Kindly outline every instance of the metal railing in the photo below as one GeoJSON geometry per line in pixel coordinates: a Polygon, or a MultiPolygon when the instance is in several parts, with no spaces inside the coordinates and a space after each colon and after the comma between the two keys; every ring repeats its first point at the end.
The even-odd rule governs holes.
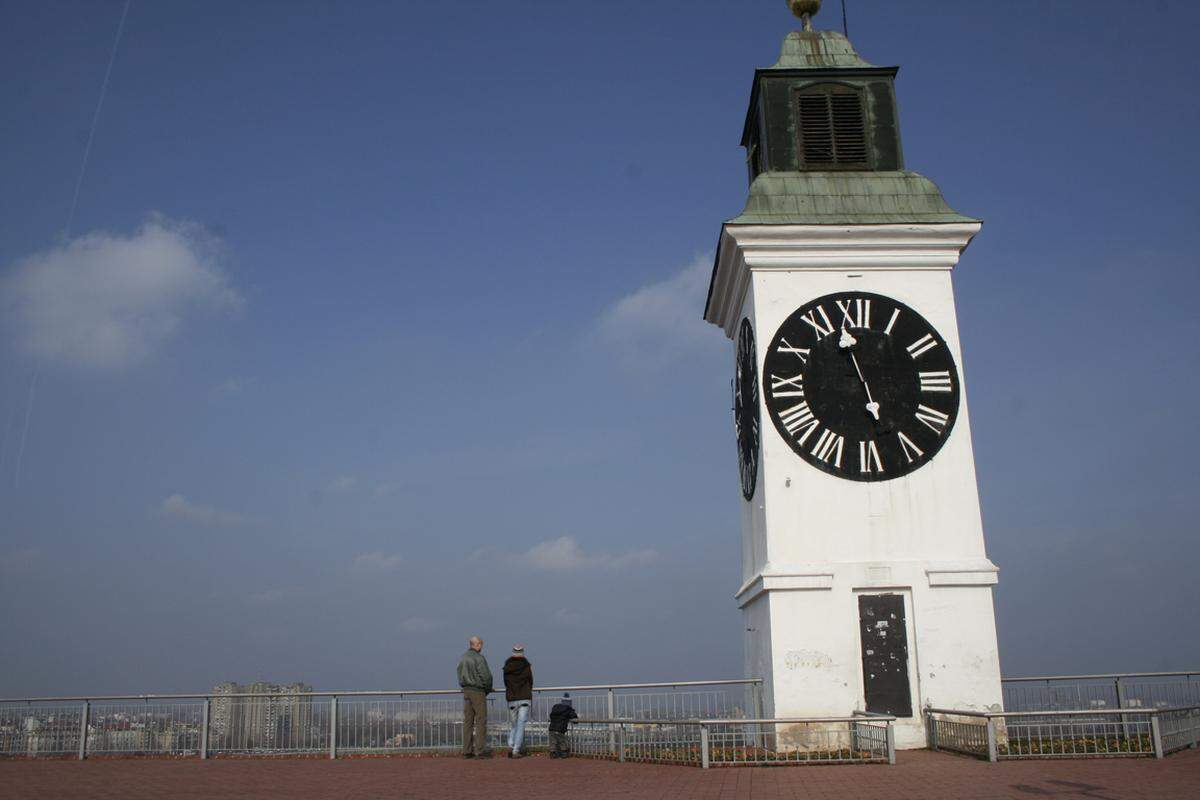
{"type": "Polygon", "coordinates": [[[1200,747],[1200,705],[1182,708],[1159,710],[1156,715],[1159,723],[1159,734],[1163,753],[1170,753],[1181,749],[1200,747]]]}
{"type": "Polygon", "coordinates": [[[1173,672],[1122,673],[1004,678],[1002,682],[1004,708],[1009,711],[1039,711],[1117,708],[1170,708],[1200,705],[1200,671],[1177,671],[1173,672]]]}
{"type": "MultiPolygon", "coordinates": [[[[0,698],[0,756],[72,757],[136,755],[183,756],[295,755],[314,756],[436,752],[462,747],[462,702],[459,690],[362,691],[0,698]]],[[[834,726],[835,720],[764,720],[761,679],[726,680],[546,687],[535,690],[526,736],[527,747],[546,747],[548,709],[568,690],[581,717],[595,721],[574,731],[580,754],[616,758],[619,733],[629,759],[692,763],[691,754],[706,753],[711,764],[878,760],[892,729],[855,717],[834,726]],[[865,760],[845,754],[871,753],[865,760]]],[[[998,759],[1094,756],[1157,756],[1200,744],[1200,671],[1005,678],[1005,713],[926,709],[929,746],[998,759]]],[[[501,692],[488,699],[488,736],[491,746],[503,748],[509,731],[508,710],[501,692]]]]}
{"type": "Polygon", "coordinates": [[[1200,745],[1200,706],[1165,709],[1103,709],[1008,712],[985,712],[931,708],[924,709],[930,749],[953,751],[986,758],[990,761],[1030,758],[1129,757],[1161,757],[1176,750],[1200,745]]]}
{"type": "MultiPolygon", "coordinates": [[[[421,690],[413,691],[365,691],[42,697],[0,699],[0,756],[77,757],[120,755],[194,756],[297,755],[335,757],[354,754],[416,753],[460,749],[462,741],[462,702],[460,690],[421,690]]],[[[761,679],[728,680],[548,687],[535,689],[526,736],[527,747],[546,746],[549,708],[567,691],[581,716],[655,720],[761,717],[761,679]]],[[[509,731],[509,713],[502,692],[488,696],[488,741],[493,747],[503,747],[509,731]]]]}
{"type": "Polygon", "coordinates": [[[676,720],[578,719],[569,730],[572,753],[577,756],[622,761],[634,761],[703,767],[848,763],[895,763],[894,716],[856,714],[846,717],[752,719],[731,720],[713,719],[676,720]]]}

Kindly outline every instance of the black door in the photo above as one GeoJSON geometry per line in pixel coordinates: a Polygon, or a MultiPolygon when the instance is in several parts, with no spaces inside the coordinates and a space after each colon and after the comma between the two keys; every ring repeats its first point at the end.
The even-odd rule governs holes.
{"type": "Polygon", "coordinates": [[[912,708],[908,670],[907,632],[903,596],[894,594],[859,595],[860,629],[861,633],[865,704],[867,711],[890,714],[899,717],[912,717],[912,708]]]}

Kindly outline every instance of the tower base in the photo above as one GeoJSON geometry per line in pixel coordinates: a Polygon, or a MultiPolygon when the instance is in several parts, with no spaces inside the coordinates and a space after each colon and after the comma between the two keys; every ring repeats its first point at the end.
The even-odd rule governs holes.
{"type": "Polygon", "coordinates": [[[896,747],[903,749],[923,748],[927,742],[922,708],[926,705],[984,711],[1002,711],[1001,677],[996,642],[992,590],[997,580],[997,568],[985,559],[971,562],[872,562],[807,565],[803,572],[761,573],[742,587],[736,598],[744,614],[746,674],[763,678],[763,714],[769,718],[837,717],[860,711],[895,714],[896,747]]]}

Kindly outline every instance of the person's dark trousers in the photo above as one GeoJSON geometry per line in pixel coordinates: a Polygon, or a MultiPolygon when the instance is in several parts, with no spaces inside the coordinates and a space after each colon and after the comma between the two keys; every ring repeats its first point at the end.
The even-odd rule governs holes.
{"type": "Polygon", "coordinates": [[[462,751],[463,755],[470,755],[481,756],[487,754],[486,726],[487,720],[487,710],[486,695],[483,691],[468,689],[463,689],[464,704],[463,708],[462,751]]]}
{"type": "Polygon", "coordinates": [[[567,733],[549,732],[550,742],[550,752],[553,757],[568,757],[571,750],[567,733]]]}

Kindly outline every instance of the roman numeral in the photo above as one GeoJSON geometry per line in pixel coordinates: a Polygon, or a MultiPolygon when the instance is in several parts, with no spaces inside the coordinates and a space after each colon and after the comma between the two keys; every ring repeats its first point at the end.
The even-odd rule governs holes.
{"type": "Polygon", "coordinates": [[[919,372],[920,390],[923,392],[944,392],[948,393],[953,391],[951,377],[949,371],[932,371],[930,372],[919,372]]]}
{"type": "Polygon", "coordinates": [[[804,444],[806,440],[819,425],[819,421],[815,418],[806,401],[780,413],[780,418],[789,434],[795,436],[800,444],[804,444]],[[803,431],[803,435],[797,435],[799,431],[803,431]]]}
{"type": "Polygon", "coordinates": [[[902,432],[899,432],[898,435],[901,447],[908,463],[912,464],[915,458],[919,458],[923,456],[923,451],[918,448],[914,442],[902,432]]]}
{"type": "Polygon", "coordinates": [[[934,347],[939,343],[933,338],[932,334],[928,333],[907,347],[909,354],[915,359],[934,347]]]}
{"type": "Polygon", "coordinates": [[[897,320],[901,310],[897,308],[893,312],[887,325],[884,330],[885,335],[890,335],[893,327],[897,320]]]}
{"type": "Polygon", "coordinates": [[[804,392],[802,382],[803,378],[803,374],[799,374],[791,378],[777,376],[773,374],[771,376],[771,392],[773,397],[783,397],[804,396],[804,392]]]}
{"type": "Polygon", "coordinates": [[[882,472],[883,470],[879,453],[876,442],[872,441],[859,441],[859,450],[860,472],[865,473],[882,472]]]}
{"type": "Polygon", "coordinates": [[[830,430],[826,429],[819,438],[811,452],[813,456],[826,463],[833,459],[834,466],[840,469],[844,440],[842,436],[834,433],[830,430]]]}
{"type": "Polygon", "coordinates": [[[814,310],[802,315],[802,319],[814,329],[818,341],[833,332],[834,328],[822,306],[818,305],[814,310]],[[819,315],[820,319],[816,319],[819,315]]]}
{"type": "Polygon", "coordinates": [[[788,353],[795,354],[800,360],[802,364],[807,364],[810,349],[792,347],[785,339],[781,338],[781,345],[777,347],[777,352],[788,353]]]}
{"type": "Polygon", "coordinates": [[[859,328],[870,328],[871,299],[856,298],[850,300],[842,301],[835,301],[843,316],[841,323],[842,327],[859,328]]]}
{"type": "Polygon", "coordinates": [[[915,414],[916,418],[940,436],[944,431],[949,421],[948,415],[924,405],[919,405],[915,414]]]}

